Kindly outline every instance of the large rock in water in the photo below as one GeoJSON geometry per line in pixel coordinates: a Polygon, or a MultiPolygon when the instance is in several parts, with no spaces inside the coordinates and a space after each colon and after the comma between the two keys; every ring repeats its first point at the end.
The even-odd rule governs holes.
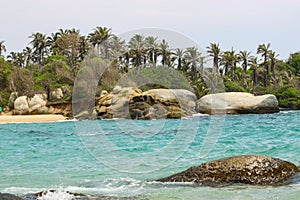
{"type": "Polygon", "coordinates": [[[227,93],[222,93],[206,95],[198,100],[199,112],[207,114],[251,114],[249,113],[255,114],[272,113],[279,112],[279,108],[277,98],[273,95],[269,94],[260,96],[255,96],[249,93],[237,92],[229,92],[227,93]]]}
{"type": "Polygon", "coordinates": [[[0,193],[0,200],[21,200],[23,199],[15,195],[6,193],[0,193]]]}
{"type": "Polygon", "coordinates": [[[244,155],[238,156],[230,157],[212,161],[196,166],[190,168],[185,171],[179,173],[165,178],[160,179],[157,181],[164,182],[190,182],[198,184],[214,186],[226,184],[230,184],[239,183],[257,185],[276,185],[281,184],[290,179],[294,175],[299,172],[299,168],[292,163],[275,158],[266,156],[258,155],[244,155]]]}
{"type": "Polygon", "coordinates": [[[158,99],[166,100],[170,100],[170,99],[178,101],[179,104],[182,110],[188,114],[188,115],[196,113],[196,103],[197,99],[196,95],[192,92],[188,90],[182,89],[153,89],[145,92],[143,93],[146,94],[151,94],[155,95],[158,99]]]}

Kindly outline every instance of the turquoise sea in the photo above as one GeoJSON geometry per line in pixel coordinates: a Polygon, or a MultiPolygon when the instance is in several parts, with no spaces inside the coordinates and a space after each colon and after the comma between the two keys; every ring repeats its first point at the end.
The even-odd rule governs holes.
{"type": "Polygon", "coordinates": [[[133,197],[139,199],[259,199],[300,199],[300,183],[296,182],[290,185],[274,187],[266,186],[233,185],[215,188],[209,187],[199,187],[185,183],[159,183],[152,180],[167,176],[186,169],[191,166],[198,165],[204,162],[224,157],[245,154],[261,154],[277,157],[294,163],[300,167],[300,111],[282,111],[275,114],[251,115],[236,115],[218,116],[198,115],[182,119],[172,119],[145,121],[124,120],[80,121],[71,121],[52,123],[28,123],[0,124],[0,192],[20,195],[52,189],[58,190],[57,195],[54,199],[68,199],[64,191],[69,191],[78,193],[122,197],[133,197]]]}

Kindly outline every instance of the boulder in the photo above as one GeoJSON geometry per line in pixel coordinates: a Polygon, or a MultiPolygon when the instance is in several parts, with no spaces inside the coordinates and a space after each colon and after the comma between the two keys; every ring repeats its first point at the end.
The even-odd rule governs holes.
{"type": "Polygon", "coordinates": [[[173,100],[177,100],[177,101],[184,112],[188,115],[190,115],[196,113],[196,103],[197,99],[196,95],[192,92],[184,89],[153,89],[145,92],[143,93],[146,94],[151,94],[155,95],[158,99],[163,100],[163,101],[172,99],[173,100]]]}
{"type": "Polygon", "coordinates": [[[106,90],[102,90],[100,96],[101,99],[103,97],[109,94],[108,93],[106,90]]]}
{"type": "Polygon", "coordinates": [[[36,94],[31,98],[28,98],[29,112],[32,113],[39,114],[43,114],[47,113],[47,108],[46,106],[47,102],[43,99],[43,95],[41,93],[40,95],[36,94]]]}
{"type": "Polygon", "coordinates": [[[123,88],[117,85],[112,93],[107,93],[106,91],[102,91],[101,94],[100,99],[96,102],[96,106],[95,108],[99,119],[121,118],[130,118],[129,111],[129,102],[132,97],[138,95],[142,93],[142,91],[136,88],[130,87],[125,87],[123,88]]]}
{"type": "Polygon", "coordinates": [[[89,119],[90,115],[91,114],[87,111],[83,111],[79,113],[75,116],[74,115],[75,119],[81,120],[84,120],[89,119]]]}
{"type": "Polygon", "coordinates": [[[249,113],[255,114],[272,113],[279,112],[279,108],[277,98],[273,95],[269,94],[260,96],[255,96],[249,93],[239,92],[229,92],[227,93],[220,93],[207,95],[199,99],[197,103],[199,108],[199,113],[212,114],[251,114],[249,113]]]}
{"type": "Polygon", "coordinates": [[[214,186],[231,184],[238,183],[256,185],[277,185],[287,183],[293,177],[300,172],[299,168],[292,163],[275,158],[267,156],[257,155],[244,155],[240,156],[237,156],[225,158],[204,163],[199,166],[195,166],[188,169],[184,171],[168,177],[157,180],[163,182],[189,182],[204,185],[214,186]]]}
{"type": "Polygon", "coordinates": [[[121,86],[116,86],[113,90],[112,94],[113,92],[113,94],[117,94],[121,92],[122,88],[121,86]]]}
{"type": "Polygon", "coordinates": [[[69,95],[71,95],[72,92],[69,86],[62,86],[61,89],[63,93],[64,96],[69,95]]]}
{"type": "Polygon", "coordinates": [[[22,200],[22,198],[12,194],[4,193],[0,193],[0,200],[22,200]]]}
{"type": "Polygon", "coordinates": [[[9,109],[12,110],[14,109],[14,103],[15,101],[18,97],[18,93],[16,92],[12,92],[10,95],[8,105],[9,109]]]}
{"type": "Polygon", "coordinates": [[[59,100],[63,98],[64,94],[63,96],[63,92],[61,88],[57,88],[51,92],[50,98],[53,99],[59,100]]]}
{"type": "Polygon", "coordinates": [[[14,103],[14,109],[19,112],[25,113],[29,112],[29,107],[27,99],[29,97],[25,96],[21,96],[17,98],[14,103]]]}

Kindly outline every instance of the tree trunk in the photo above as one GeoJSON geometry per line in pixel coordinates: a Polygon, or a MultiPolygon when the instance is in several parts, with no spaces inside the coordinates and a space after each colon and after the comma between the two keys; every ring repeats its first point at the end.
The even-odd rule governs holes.
{"type": "Polygon", "coordinates": [[[180,70],[181,70],[182,66],[181,65],[182,60],[181,62],[181,58],[178,58],[178,65],[177,69],[180,70]]]}

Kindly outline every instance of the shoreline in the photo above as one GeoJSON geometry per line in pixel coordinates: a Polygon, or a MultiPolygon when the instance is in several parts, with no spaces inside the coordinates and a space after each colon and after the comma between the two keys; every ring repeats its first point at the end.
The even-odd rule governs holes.
{"type": "Polygon", "coordinates": [[[62,115],[53,114],[37,115],[10,115],[0,114],[0,124],[19,123],[36,123],[49,122],[53,122],[66,121],[68,118],[62,115]]]}

